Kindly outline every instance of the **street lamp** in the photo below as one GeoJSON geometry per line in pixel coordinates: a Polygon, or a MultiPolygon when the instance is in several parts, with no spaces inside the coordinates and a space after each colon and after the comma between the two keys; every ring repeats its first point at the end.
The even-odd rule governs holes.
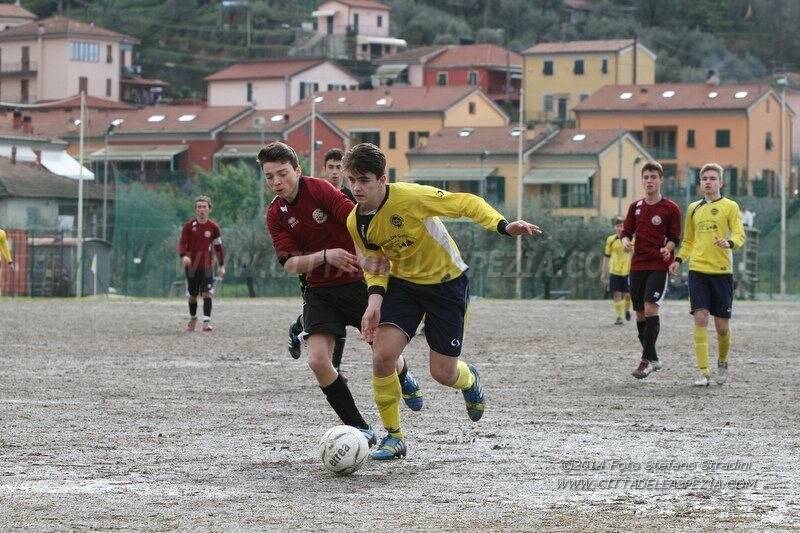
{"type": "Polygon", "coordinates": [[[104,165],[103,182],[103,194],[102,217],[103,228],[102,231],[102,239],[108,241],[107,228],[107,224],[108,180],[108,168],[109,146],[109,137],[114,134],[114,129],[124,122],[124,119],[119,118],[112,121],[109,125],[105,133],[104,165]]]}
{"type": "Polygon", "coordinates": [[[786,76],[776,79],[776,83],[781,89],[781,96],[780,141],[781,145],[780,150],[780,215],[780,295],[786,295],[786,167],[785,163],[786,151],[785,119],[786,109],[785,93],[788,82],[786,76]]]}
{"type": "Polygon", "coordinates": [[[311,132],[310,153],[310,176],[314,177],[315,173],[315,168],[316,138],[315,126],[316,120],[316,104],[321,102],[325,99],[321,96],[312,97],[311,132]]]}

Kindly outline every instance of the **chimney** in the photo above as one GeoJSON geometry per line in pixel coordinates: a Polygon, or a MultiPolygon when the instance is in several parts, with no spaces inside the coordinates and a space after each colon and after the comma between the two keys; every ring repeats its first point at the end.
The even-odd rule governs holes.
{"type": "Polygon", "coordinates": [[[20,111],[14,111],[12,117],[12,127],[15,131],[16,130],[20,129],[22,125],[22,115],[20,111]]]}
{"type": "Polygon", "coordinates": [[[639,106],[645,107],[649,105],[650,101],[649,91],[647,87],[641,87],[639,97],[639,106]]]}
{"type": "Polygon", "coordinates": [[[715,86],[719,85],[720,81],[719,77],[715,70],[711,69],[709,69],[707,74],[706,83],[707,85],[711,86],[715,86]]]}
{"type": "Polygon", "coordinates": [[[33,134],[32,116],[24,116],[22,119],[22,132],[26,134],[33,134]]]}
{"type": "Polygon", "coordinates": [[[11,149],[11,164],[16,164],[17,147],[14,144],[11,149]]]}

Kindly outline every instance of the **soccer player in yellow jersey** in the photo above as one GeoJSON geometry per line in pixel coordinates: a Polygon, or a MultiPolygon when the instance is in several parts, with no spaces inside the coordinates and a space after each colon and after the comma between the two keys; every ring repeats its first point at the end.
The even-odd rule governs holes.
{"type": "Polygon", "coordinates": [[[432,377],[439,383],[462,391],[470,419],[477,422],[484,413],[485,401],[477,369],[459,360],[463,339],[464,321],[469,295],[465,264],[457,247],[439,217],[470,218],[488,230],[511,236],[541,234],[538,227],[522,220],[510,223],[480,197],[464,193],[451,193],[432,187],[408,183],[387,183],[385,157],[378,147],[367,142],[352,147],[345,156],[343,167],[351,189],[358,203],[348,217],[347,226],[359,253],[366,258],[362,263],[385,258],[389,260],[389,273],[381,273],[364,264],[369,296],[368,306],[363,316],[361,331],[365,341],[373,343],[373,390],[375,402],[387,433],[371,456],[378,461],[406,456],[406,447],[401,429],[399,406],[401,387],[395,367],[396,361],[424,318],[426,339],[430,348],[429,366],[432,377]]]}
{"type": "Polygon", "coordinates": [[[723,168],[715,163],[708,163],[701,168],[700,183],[704,196],[701,200],[691,203],[687,210],[683,243],[674,262],[670,264],[669,271],[673,276],[678,274],[682,262],[689,260],[689,276],[688,280],[691,311],[694,317],[694,348],[700,375],[693,385],[708,386],[710,381],[708,334],[707,328],[709,315],[713,315],[718,342],[719,353],[716,380],[721,385],[727,380],[728,358],[731,342],[729,323],[732,311],[733,295],[733,271],[732,250],[740,248],[744,244],[745,236],[739,207],[736,202],[721,196],[723,168]]]}
{"type": "Polygon", "coordinates": [[[623,310],[626,321],[630,321],[631,317],[630,309],[631,305],[628,278],[631,263],[632,251],[626,250],[622,243],[624,219],[616,216],[612,221],[616,232],[606,239],[604,250],[604,256],[601,277],[603,284],[607,286],[611,294],[616,317],[615,325],[622,325],[623,310]]]}
{"type": "Polygon", "coordinates": [[[6,262],[13,269],[13,261],[9,245],[7,239],[6,232],[2,229],[0,229],[0,258],[6,262]]]}

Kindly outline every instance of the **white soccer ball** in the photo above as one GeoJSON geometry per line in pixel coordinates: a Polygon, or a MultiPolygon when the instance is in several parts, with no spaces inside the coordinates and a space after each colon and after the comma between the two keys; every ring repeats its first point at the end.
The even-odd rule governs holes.
{"type": "Polygon", "coordinates": [[[366,437],[355,427],[344,425],[340,425],[331,428],[321,437],[319,445],[319,453],[324,466],[329,471],[338,475],[350,475],[361,467],[368,455],[369,445],[366,437]]]}

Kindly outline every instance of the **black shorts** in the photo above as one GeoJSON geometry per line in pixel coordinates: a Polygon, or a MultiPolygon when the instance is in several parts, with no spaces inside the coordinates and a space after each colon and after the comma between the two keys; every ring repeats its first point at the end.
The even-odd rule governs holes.
{"type": "Polygon", "coordinates": [[[209,269],[197,268],[192,271],[187,267],[185,269],[185,273],[187,281],[187,290],[190,296],[196,297],[202,292],[207,292],[213,295],[213,286],[214,282],[213,273],[213,269],[209,269]]]}
{"type": "Polygon", "coordinates": [[[351,326],[360,330],[361,322],[368,303],[368,296],[366,284],[362,280],[350,283],[326,287],[316,287],[306,286],[303,295],[304,300],[303,311],[304,334],[308,335],[316,333],[330,334],[338,338],[346,337],[346,326],[351,326]]]}
{"type": "Polygon", "coordinates": [[[625,293],[629,292],[629,287],[628,276],[622,276],[613,274],[609,274],[609,290],[612,294],[612,296],[614,292],[621,292],[625,293]]]}
{"type": "Polygon", "coordinates": [[[666,293],[667,287],[668,276],[666,271],[631,271],[629,276],[630,288],[630,293],[632,306],[635,311],[643,311],[646,302],[653,303],[660,306],[663,301],[666,293]]]}
{"type": "Polygon", "coordinates": [[[428,285],[418,284],[391,277],[381,307],[381,325],[394,325],[403,331],[409,339],[413,338],[424,315],[425,323],[425,336],[431,350],[456,358],[460,355],[463,338],[465,318],[469,297],[468,277],[465,273],[457,278],[447,282],[428,285]]]}
{"type": "Polygon", "coordinates": [[[688,278],[689,295],[691,312],[700,309],[707,309],[712,316],[723,318],[730,318],[732,313],[734,282],[732,274],[708,274],[689,270],[688,278]]]}

